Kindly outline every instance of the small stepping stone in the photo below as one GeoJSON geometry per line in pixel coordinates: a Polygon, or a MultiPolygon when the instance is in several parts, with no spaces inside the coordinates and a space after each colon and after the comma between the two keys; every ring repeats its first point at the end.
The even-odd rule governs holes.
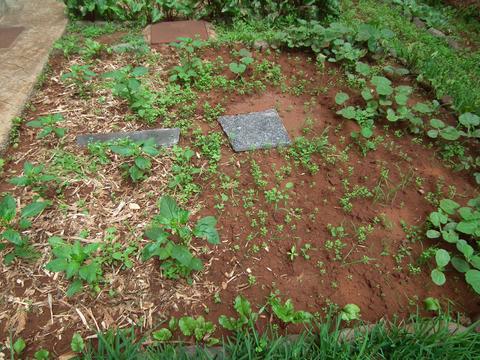
{"type": "Polygon", "coordinates": [[[208,40],[209,37],[205,21],[173,21],[171,22],[164,22],[153,24],[150,29],[151,33],[150,41],[152,45],[165,44],[177,41],[177,38],[182,37],[195,39],[197,36],[202,40],[208,40]]]}
{"type": "Polygon", "coordinates": [[[270,109],[265,111],[234,115],[224,116],[219,117],[218,120],[224,131],[227,135],[234,151],[238,152],[250,150],[271,148],[281,146],[287,146],[291,144],[289,136],[281,119],[276,110],[270,109]]]}
{"type": "Polygon", "coordinates": [[[16,26],[0,26],[0,48],[9,48],[24,29],[24,27],[16,26]]]}
{"type": "Polygon", "coordinates": [[[77,136],[76,141],[79,146],[87,146],[88,143],[93,142],[105,142],[122,139],[129,139],[133,141],[139,141],[153,139],[158,146],[171,146],[177,144],[179,140],[180,130],[179,128],[173,128],[171,129],[158,129],[138,131],[128,132],[116,132],[101,134],[86,134],[77,136]]]}

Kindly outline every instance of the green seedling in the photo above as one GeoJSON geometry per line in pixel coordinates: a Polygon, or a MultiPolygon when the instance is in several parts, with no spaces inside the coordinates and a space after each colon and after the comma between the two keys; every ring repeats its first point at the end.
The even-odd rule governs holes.
{"type": "Polygon", "coordinates": [[[189,221],[190,213],[180,208],[176,202],[170,196],[163,196],[159,203],[160,214],[154,217],[151,227],[145,231],[145,236],[151,241],[143,250],[142,257],[144,261],[157,256],[162,262],[161,266],[166,277],[175,279],[181,276],[188,277],[192,271],[198,271],[203,268],[202,261],[191,253],[190,247],[190,243],[193,237],[204,239],[211,244],[215,245],[220,243],[218,232],[215,227],[216,221],[215,217],[209,216],[199,219],[193,229],[189,225],[189,221]]]}
{"type": "Polygon", "coordinates": [[[256,323],[259,314],[252,311],[251,305],[249,301],[240,295],[235,298],[234,304],[234,308],[238,314],[238,318],[228,317],[224,315],[221,315],[218,320],[219,324],[223,327],[228,330],[235,331],[240,331],[247,327],[252,326],[256,323]]]}
{"type": "Polygon", "coordinates": [[[288,299],[285,303],[282,303],[278,296],[272,293],[268,299],[268,304],[271,308],[273,313],[282,321],[287,324],[291,323],[295,324],[302,323],[308,323],[312,320],[313,316],[309,312],[303,311],[295,311],[292,300],[288,299]]]}
{"type": "Polygon", "coordinates": [[[123,170],[125,175],[129,177],[133,182],[137,182],[146,179],[151,170],[152,164],[151,158],[157,156],[159,152],[153,139],[146,140],[135,142],[128,140],[122,141],[109,145],[110,150],[114,153],[128,159],[128,160],[120,165],[123,170]]]}
{"type": "Polygon", "coordinates": [[[355,304],[346,304],[341,311],[340,316],[343,321],[348,321],[359,320],[360,318],[360,313],[361,311],[359,306],[355,304]]]}
{"type": "Polygon", "coordinates": [[[6,194],[0,202],[0,225],[4,230],[0,235],[0,239],[6,241],[6,243],[0,243],[0,251],[9,248],[12,250],[4,256],[4,264],[9,265],[18,257],[28,260],[32,260],[38,257],[38,253],[29,243],[28,237],[22,233],[32,226],[32,220],[42,213],[50,204],[50,202],[44,201],[35,201],[23,207],[18,215],[17,210],[17,202],[11,194],[6,194]]]}
{"type": "Polygon", "coordinates": [[[57,127],[56,124],[65,120],[61,114],[53,114],[47,116],[41,117],[36,120],[31,121],[26,124],[27,126],[42,129],[37,135],[37,139],[42,139],[49,135],[53,133],[57,138],[61,138],[65,136],[67,130],[64,128],[57,127]]]}
{"type": "Polygon", "coordinates": [[[78,239],[74,244],[67,243],[59,237],[53,236],[48,241],[52,249],[54,257],[51,261],[46,264],[45,268],[50,271],[55,272],[64,272],[67,279],[72,281],[65,294],[70,297],[81,291],[85,282],[90,285],[95,292],[100,292],[99,283],[102,279],[103,272],[102,269],[102,258],[96,255],[97,250],[101,247],[101,243],[90,243],[86,245],[82,245],[78,239]]]}
{"type": "Polygon", "coordinates": [[[184,336],[189,337],[194,336],[196,341],[207,341],[211,345],[218,343],[219,340],[212,337],[216,327],[212,322],[205,320],[203,316],[199,316],[195,318],[189,316],[185,316],[179,319],[178,325],[180,330],[184,336]]]}
{"type": "Polygon", "coordinates": [[[229,68],[237,77],[242,75],[247,69],[248,65],[253,64],[254,60],[249,51],[245,49],[241,49],[238,53],[239,61],[237,62],[233,62],[229,64],[229,68]]]}
{"type": "Polygon", "coordinates": [[[441,239],[451,244],[454,244],[459,253],[451,257],[449,253],[443,249],[437,249],[435,254],[436,268],[432,270],[431,275],[433,282],[438,285],[442,285],[447,281],[444,272],[446,266],[451,263],[455,269],[461,273],[465,274],[465,280],[476,292],[480,294],[480,255],[471,244],[467,240],[480,241],[480,196],[469,201],[467,205],[463,207],[455,201],[448,199],[442,199],[439,203],[439,208],[430,214],[428,219],[431,227],[426,234],[427,237],[433,239],[441,239]]]}

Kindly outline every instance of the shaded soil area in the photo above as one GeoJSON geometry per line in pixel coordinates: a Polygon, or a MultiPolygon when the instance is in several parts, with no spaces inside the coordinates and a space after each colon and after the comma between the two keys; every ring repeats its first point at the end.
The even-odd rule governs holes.
{"type": "MultiPolygon", "coordinates": [[[[10,191],[24,204],[35,196],[31,189],[14,188],[6,179],[21,174],[24,161],[51,165],[69,181],[44,195],[54,202],[34,223],[28,234],[41,256],[35,263],[17,262],[10,266],[0,265],[0,338],[7,339],[9,331],[58,355],[68,352],[72,333],[79,331],[88,336],[111,327],[123,328],[136,324],[142,332],[158,328],[172,316],[201,315],[216,323],[220,315],[235,315],[231,304],[238,294],[245,295],[257,309],[264,304],[269,294],[278,290],[282,299],[292,298],[295,308],[323,315],[332,307],[338,309],[351,302],[360,306],[363,321],[373,322],[383,318],[405,317],[421,308],[423,299],[429,296],[439,298],[441,304],[469,317],[480,311],[480,300],[451,267],[447,269],[447,283],[442,287],[435,286],[430,279],[432,260],[420,263],[420,254],[436,243],[425,238],[425,218],[436,208],[431,203],[450,196],[462,204],[479,193],[470,174],[453,171],[438,159],[438,151],[427,139],[410,135],[404,128],[379,122],[375,130],[376,149],[363,156],[349,135],[359,127],[336,114],[335,95],[341,90],[351,95],[353,105],[361,103],[358,91],[349,87],[342,68],[332,63],[319,68],[311,55],[299,52],[254,52],[255,64],[267,60],[281,69],[280,80],[248,69],[242,81],[228,71],[228,64],[235,59],[230,47],[201,49],[201,58],[213,62],[220,57],[226,66],[219,66],[221,75],[236,82],[236,87],[229,90],[217,88],[196,92],[196,99],[172,106],[170,116],[151,124],[128,120],[132,115],[126,102],[113,96],[99,78],[93,81],[92,94],[80,97],[75,86],[63,83],[60,78],[72,65],[81,63],[79,56],[68,60],[57,55],[51,58],[51,74],[24,114],[17,147],[11,147],[4,157],[7,161],[0,187],[0,192],[10,191]],[[158,213],[157,200],[164,194],[180,195],[167,184],[172,176],[172,157],[167,153],[156,158],[150,177],[138,185],[122,178],[119,158],[112,158],[110,163],[94,165],[87,150],[75,147],[75,136],[82,133],[134,130],[165,126],[182,125],[181,146],[195,149],[194,164],[203,170],[193,179],[202,191],[186,199],[184,206],[191,210],[193,219],[208,215],[217,216],[221,242],[216,248],[195,239],[193,246],[205,264],[205,270],[192,276],[192,281],[166,279],[161,273],[158,260],[141,261],[136,251],[132,270],[115,263],[104,270],[105,281],[96,294],[88,290],[71,298],[64,297],[68,282],[63,275],[48,272],[42,267],[51,257],[47,239],[54,234],[73,242],[82,230],[89,230],[85,242],[105,241],[105,230],[115,226],[117,242],[124,245],[132,244],[138,250],[147,243],[142,234],[154,214],[158,213]],[[207,119],[204,105],[206,101],[212,106],[219,105],[229,114],[277,109],[292,140],[301,136],[312,141],[323,141],[322,151],[315,153],[308,163],[319,166],[313,173],[300,162],[298,155],[289,148],[233,153],[217,122],[207,119]],[[37,131],[24,123],[50,113],[63,113],[67,136],[60,140],[51,137],[41,140],[36,138],[37,131]],[[207,135],[221,132],[223,139],[217,173],[208,173],[208,161],[198,144],[193,129],[207,135]],[[367,198],[351,198],[351,212],[346,211],[340,201],[356,187],[366,187],[373,195],[367,198]],[[276,188],[289,197],[275,204],[267,200],[266,191],[276,188]],[[264,184],[259,184],[254,164],[258,165],[264,184]],[[333,236],[331,227],[344,229],[341,236],[333,236]],[[188,106],[191,112],[183,119],[181,115],[188,106]],[[298,254],[292,257],[292,245],[298,254]]],[[[90,66],[98,74],[127,65],[143,65],[149,68],[151,90],[161,92],[168,82],[168,70],[179,61],[173,49],[163,46],[147,60],[130,55],[103,55],[90,66]]],[[[447,109],[440,109],[437,117],[448,123],[454,120],[447,109]]],[[[261,315],[260,328],[275,320],[269,313],[261,315]]],[[[429,95],[416,87],[415,101],[424,101],[429,95]]],[[[290,326],[285,331],[294,332],[299,329],[290,326]]],[[[409,78],[401,82],[415,86],[409,78]]],[[[227,335],[218,327],[216,335],[227,335]]]]}

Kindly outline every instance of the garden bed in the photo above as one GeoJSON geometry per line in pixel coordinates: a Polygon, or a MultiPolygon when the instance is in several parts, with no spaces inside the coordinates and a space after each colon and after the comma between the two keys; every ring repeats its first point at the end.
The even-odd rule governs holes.
{"type": "MultiPolygon", "coordinates": [[[[448,268],[448,281],[441,287],[431,282],[432,250],[439,241],[425,238],[427,216],[438,207],[440,199],[451,198],[462,204],[479,194],[471,174],[453,171],[440,157],[449,157],[425,136],[410,134],[406,126],[377,122],[370,150],[363,141],[360,147],[350,135],[360,127],[336,113],[343,107],[335,103],[338,92],[348,93],[350,106],[364,103],[357,86],[347,79],[343,66],[327,62],[319,64],[311,52],[249,49],[253,62],[238,76],[229,69],[229,64],[239,61],[242,44],[213,43],[196,49],[194,54],[211,68],[195,75],[191,87],[168,79],[183,50],[172,47],[159,47],[143,54],[137,52],[117,53],[102,49],[92,55],[54,53],[39,89],[30,101],[13,136],[14,145],[7,150],[0,191],[12,193],[19,209],[34,200],[52,202],[35,218],[26,233],[38,254],[32,262],[19,259],[8,265],[1,264],[2,309],[0,313],[0,338],[7,338],[10,332],[57,354],[67,353],[74,332],[89,336],[99,331],[136,325],[143,331],[156,330],[172,317],[201,315],[216,324],[220,315],[234,316],[233,301],[240,293],[257,309],[273,292],[283,299],[292,299],[295,308],[322,315],[351,303],[360,306],[362,319],[372,323],[383,318],[406,317],[422,308],[425,297],[438,298],[442,306],[469,318],[480,310],[479,299],[456,271],[448,268]],[[143,234],[159,210],[158,200],[168,194],[190,212],[193,223],[204,216],[215,216],[221,243],[216,246],[194,237],[191,249],[203,262],[204,270],[170,280],[157,257],[142,261],[141,253],[149,241],[143,234]],[[179,126],[182,131],[180,142],[174,149],[160,149],[158,155],[148,157],[152,164],[144,179],[136,182],[123,174],[122,165],[127,161],[120,154],[97,147],[79,148],[75,140],[77,135],[179,126]],[[277,110],[293,143],[292,147],[234,153],[216,120],[220,116],[273,109],[277,110]],[[65,293],[70,284],[63,273],[46,270],[45,265],[53,258],[49,240],[54,235],[70,243],[103,243],[103,273],[99,281],[68,298],[65,293]],[[147,68],[149,72],[137,78],[155,96],[155,115],[142,119],[127,100],[112,93],[112,79],[101,75],[127,66],[147,68]],[[39,185],[14,186],[7,180],[22,175],[25,162],[45,166],[43,171],[56,177],[39,185]],[[64,118],[54,125],[67,131],[60,139],[52,133],[38,140],[39,129],[27,125],[29,121],[59,113],[64,118]],[[75,65],[87,65],[97,76],[76,82],[64,77],[75,65]],[[194,150],[191,159],[185,149],[194,150]]],[[[432,100],[411,78],[391,76],[392,86],[405,85],[415,89],[408,106],[432,100]]],[[[286,325],[267,312],[260,315],[259,328],[275,323],[288,332],[297,332],[301,325],[286,325]]],[[[457,120],[448,108],[436,108],[435,117],[450,125],[457,120]]],[[[110,47],[125,40],[122,31],[99,39],[110,47]]],[[[230,333],[219,326],[213,335],[217,337],[230,333]]]]}

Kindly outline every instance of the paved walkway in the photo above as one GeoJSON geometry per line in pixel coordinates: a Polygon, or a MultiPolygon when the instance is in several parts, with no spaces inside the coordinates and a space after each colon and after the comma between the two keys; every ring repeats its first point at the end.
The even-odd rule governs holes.
{"type": "Polygon", "coordinates": [[[53,44],[63,33],[68,22],[65,15],[63,3],[57,0],[23,0],[11,1],[7,0],[8,10],[0,19],[0,26],[21,26],[25,28],[12,45],[6,49],[0,49],[0,151],[4,150],[8,140],[12,119],[20,114],[32,91],[37,78],[42,71],[48,59],[48,56],[53,44]]]}

